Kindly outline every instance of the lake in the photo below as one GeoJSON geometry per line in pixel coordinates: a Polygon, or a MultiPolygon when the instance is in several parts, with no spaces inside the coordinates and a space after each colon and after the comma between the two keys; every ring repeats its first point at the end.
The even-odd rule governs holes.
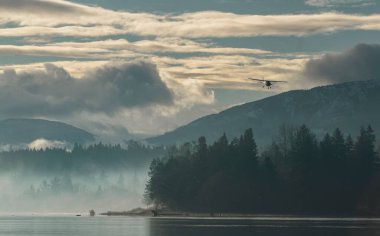
{"type": "Polygon", "coordinates": [[[225,236],[229,235],[238,236],[272,236],[276,235],[287,236],[337,236],[344,235],[359,236],[380,235],[380,219],[360,218],[300,218],[266,217],[244,218],[160,218],[138,217],[86,217],[64,216],[0,216],[0,235],[15,236],[27,235],[50,236],[76,235],[87,236],[177,236],[225,236]]]}

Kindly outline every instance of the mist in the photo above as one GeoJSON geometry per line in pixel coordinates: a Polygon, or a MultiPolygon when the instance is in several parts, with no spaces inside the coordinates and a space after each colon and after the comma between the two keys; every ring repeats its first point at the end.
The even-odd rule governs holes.
{"type": "Polygon", "coordinates": [[[3,204],[0,207],[0,212],[38,212],[42,213],[59,212],[63,213],[68,212],[87,212],[91,209],[95,209],[98,212],[104,212],[110,210],[126,210],[143,205],[142,198],[146,176],[146,172],[143,170],[130,171],[129,174],[127,170],[123,173],[115,174],[100,173],[91,177],[85,178],[78,176],[62,176],[30,175],[23,175],[22,173],[1,175],[1,180],[0,184],[2,191],[0,195],[0,200],[3,204]],[[107,179],[102,179],[104,175],[107,179]]]}
{"type": "Polygon", "coordinates": [[[37,213],[85,213],[92,209],[99,213],[110,211],[123,211],[144,206],[143,197],[148,169],[151,159],[160,155],[163,149],[144,146],[132,141],[126,150],[117,145],[113,146],[100,144],[92,145],[85,147],[75,145],[72,150],[56,148],[24,149],[0,152],[0,202],[0,213],[37,213]]]}

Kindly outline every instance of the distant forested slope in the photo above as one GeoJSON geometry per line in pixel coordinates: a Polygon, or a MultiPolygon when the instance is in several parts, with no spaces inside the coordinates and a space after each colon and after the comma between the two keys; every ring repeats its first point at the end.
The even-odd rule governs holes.
{"type": "Polygon", "coordinates": [[[332,132],[336,127],[340,127],[345,132],[356,136],[358,133],[358,126],[366,126],[370,124],[380,137],[380,80],[370,80],[368,81],[359,81],[314,88],[310,90],[305,90],[291,91],[257,101],[233,107],[217,114],[204,117],[194,121],[189,124],[179,128],[160,136],[148,139],[148,142],[155,144],[181,144],[190,140],[196,140],[199,136],[204,136],[210,141],[215,141],[225,132],[229,138],[238,136],[248,128],[252,128],[255,136],[260,147],[270,144],[278,129],[283,124],[299,126],[305,123],[320,139],[327,132],[332,132]]]}
{"type": "Polygon", "coordinates": [[[123,148],[119,145],[107,145],[100,143],[84,147],[75,143],[73,150],[57,149],[59,148],[49,149],[38,149],[40,150],[28,149],[3,152],[0,152],[0,172],[13,172],[22,171],[23,173],[46,174],[50,173],[58,175],[63,173],[74,174],[90,175],[95,172],[99,172],[103,170],[112,171],[116,171],[128,168],[135,169],[143,168],[149,164],[152,159],[163,154],[165,150],[161,147],[154,147],[146,146],[134,141],[128,141],[128,148],[123,148]]]}
{"type": "Polygon", "coordinates": [[[94,135],[86,131],[67,124],[61,122],[51,121],[39,119],[8,119],[0,121],[0,144],[13,144],[15,145],[23,143],[29,143],[34,141],[34,140],[43,138],[49,140],[64,141],[72,144],[76,143],[83,144],[95,141],[94,135]]]}

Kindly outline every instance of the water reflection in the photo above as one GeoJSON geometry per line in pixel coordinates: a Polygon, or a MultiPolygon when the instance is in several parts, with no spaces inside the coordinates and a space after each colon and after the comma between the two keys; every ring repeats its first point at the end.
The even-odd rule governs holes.
{"type": "Polygon", "coordinates": [[[168,218],[120,217],[93,217],[51,216],[0,216],[0,235],[17,236],[38,236],[42,235],[57,236],[130,236],[229,236],[276,236],[278,235],[285,236],[371,236],[380,235],[380,219],[337,219],[327,218],[323,219],[319,218],[260,218],[242,219],[232,218],[228,219],[224,218],[168,218]]]}
{"type": "Polygon", "coordinates": [[[272,236],[276,235],[289,236],[339,236],[343,235],[364,236],[380,235],[380,221],[377,219],[336,219],[308,218],[304,219],[300,218],[263,218],[241,219],[194,218],[151,218],[149,221],[149,228],[150,236],[220,236],[235,235],[244,236],[248,235],[263,236],[272,236]]]}

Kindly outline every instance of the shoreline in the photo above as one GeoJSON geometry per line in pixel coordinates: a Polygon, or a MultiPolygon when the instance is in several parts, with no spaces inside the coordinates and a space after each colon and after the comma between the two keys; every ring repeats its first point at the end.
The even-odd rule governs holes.
{"type": "Polygon", "coordinates": [[[290,220],[293,219],[348,219],[376,219],[380,220],[380,215],[370,214],[349,214],[343,215],[321,214],[264,214],[256,213],[258,214],[242,213],[204,213],[188,212],[164,211],[160,211],[155,215],[153,214],[151,209],[146,209],[139,208],[128,211],[110,211],[98,214],[101,216],[118,216],[141,217],[154,217],[163,218],[167,217],[169,218],[173,217],[190,218],[194,217],[199,218],[239,218],[254,219],[252,218],[261,219],[282,219],[286,218],[290,220]]]}
{"type": "MultiPolygon", "coordinates": [[[[173,219],[177,218],[190,219],[218,219],[222,220],[224,219],[239,220],[244,219],[251,220],[286,221],[380,221],[380,215],[300,215],[292,214],[294,215],[286,214],[243,214],[233,213],[215,214],[213,215],[205,213],[189,213],[179,212],[163,213],[156,216],[147,213],[145,214],[141,214],[131,213],[127,211],[116,212],[116,211],[101,213],[95,215],[94,217],[128,217],[144,218],[173,219]]],[[[0,218],[3,217],[50,217],[79,217],[74,213],[12,213],[0,213],[0,218]]],[[[84,213],[79,215],[80,217],[91,218],[93,217],[88,214],[84,213]]]]}

